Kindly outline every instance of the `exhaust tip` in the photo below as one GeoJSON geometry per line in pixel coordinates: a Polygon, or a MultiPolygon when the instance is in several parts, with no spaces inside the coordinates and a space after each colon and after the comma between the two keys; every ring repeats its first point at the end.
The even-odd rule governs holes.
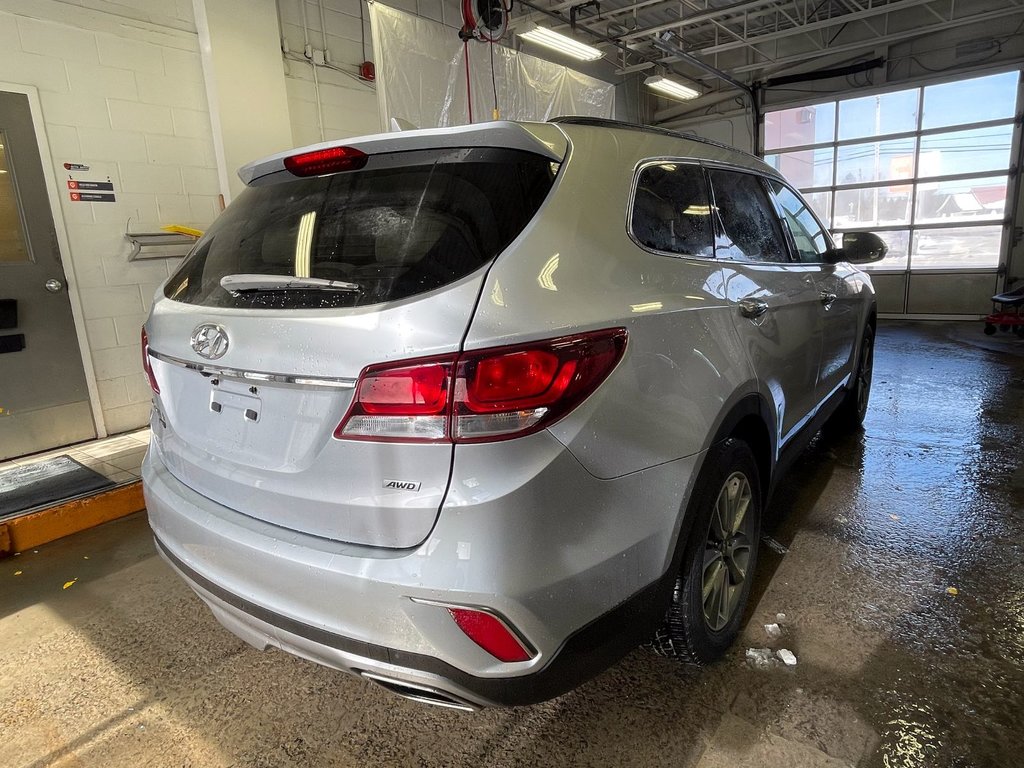
{"type": "Polygon", "coordinates": [[[385,689],[404,698],[418,702],[440,707],[471,712],[479,711],[481,707],[464,700],[452,694],[438,689],[388,677],[374,673],[363,671],[359,671],[360,676],[385,689]]]}

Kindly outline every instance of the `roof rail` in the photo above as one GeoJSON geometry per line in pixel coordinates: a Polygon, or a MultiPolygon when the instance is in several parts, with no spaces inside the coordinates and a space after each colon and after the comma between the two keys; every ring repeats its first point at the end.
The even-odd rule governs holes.
{"type": "Polygon", "coordinates": [[[613,119],[584,116],[563,116],[550,119],[548,122],[559,124],[575,125],[612,128],[637,131],[693,141],[734,151],[760,160],[756,156],[728,144],[694,135],[655,126],[632,123],[613,119]]]}

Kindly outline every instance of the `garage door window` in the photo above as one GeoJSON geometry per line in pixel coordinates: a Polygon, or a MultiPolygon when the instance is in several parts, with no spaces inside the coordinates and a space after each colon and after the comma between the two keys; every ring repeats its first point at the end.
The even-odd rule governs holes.
{"type": "Polygon", "coordinates": [[[765,158],[801,190],[817,214],[838,236],[849,231],[875,231],[889,244],[889,256],[867,268],[876,271],[995,270],[1005,249],[1003,221],[1006,213],[1013,127],[1019,72],[1010,72],[766,113],[764,134],[765,158]]]}

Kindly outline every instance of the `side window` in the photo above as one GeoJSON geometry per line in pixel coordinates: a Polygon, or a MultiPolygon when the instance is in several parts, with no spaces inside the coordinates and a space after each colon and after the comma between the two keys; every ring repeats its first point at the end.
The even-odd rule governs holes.
{"type": "Polygon", "coordinates": [[[718,257],[746,261],[787,263],[788,257],[777,215],[758,176],[716,169],[710,172],[719,229],[716,233],[716,249],[718,257]]]}
{"type": "Polygon", "coordinates": [[[647,166],[640,173],[637,181],[630,224],[633,235],[643,245],[654,250],[684,255],[707,257],[714,257],[710,206],[705,179],[700,166],[666,162],[647,166]]]}
{"type": "Polygon", "coordinates": [[[791,190],[779,181],[771,180],[769,185],[783,215],[784,220],[792,236],[800,261],[806,263],[821,263],[826,261],[825,255],[829,249],[829,240],[803,200],[791,190]]]}

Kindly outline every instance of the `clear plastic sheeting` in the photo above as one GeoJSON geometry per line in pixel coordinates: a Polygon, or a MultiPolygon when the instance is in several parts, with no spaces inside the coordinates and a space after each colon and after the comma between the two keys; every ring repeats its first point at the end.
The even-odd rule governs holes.
{"type": "Polygon", "coordinates": [[[388,130],[393,117],[423,128],[452,126],[492,120],[496,89],[501,119],[544,121],[561,115],[576,115],[611,118],[614,110],[614,85],[562,66],[501,46],[472,41],[465,47],[453,28],[372,2],[370,12],[379,105],[383,129],[388,130]],[[469,83],[472,96],[472,122],[469,113],[465,51],[469,51],[469,83]],[[493,53],[494,79],[492,83],[491,57],[493,53]]]}

